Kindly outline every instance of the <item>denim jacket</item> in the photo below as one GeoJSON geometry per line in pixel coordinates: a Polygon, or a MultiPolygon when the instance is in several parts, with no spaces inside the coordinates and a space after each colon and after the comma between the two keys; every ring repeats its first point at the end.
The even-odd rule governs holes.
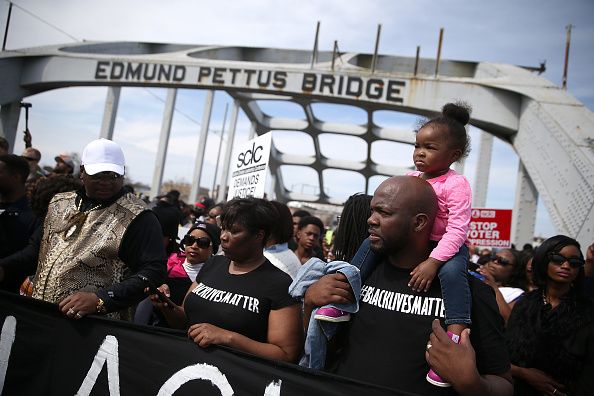
{"type": "MultiPolygon", "coordinates": [[[[356,303],[345,303],[326,306],[339,309],[346,312],[353,313],[357,312],[359,307],[358,302],[361,286],[361,280],[358,268],[344,261],[335,261],[327,263],[317,258],[311,258],[301,267],[289,289],[289,294],[294,297],[303,298],[308,287],[314,283],[324,275],[339,272],[343,273],[346,276],[357,299],[356,303]]],[[[316,320],[314,317],[318,307],[312,312],[307,332],[304,351],[304,355],[300,361],[300,365],[311,368],[318,369],[323,369],[325,362],[327,346],[327,341],[335,335],[339,327],[339,323],[335,323],[316,320]]]]}

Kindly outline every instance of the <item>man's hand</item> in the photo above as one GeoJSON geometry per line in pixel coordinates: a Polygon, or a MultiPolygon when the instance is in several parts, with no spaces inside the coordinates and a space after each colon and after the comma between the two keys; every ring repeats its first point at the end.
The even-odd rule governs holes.
{"type": "Polygon", "coordinates": [[[481,395],[485,396],[498,395],[504,395],[509,396],[513,395],[513,389],[510,372],[500,375],[480,375],[476,366],[476,358],[474,349],[469,339],[470,329],[464,329],[460,336],[459,344],[454,343],[441,326],[439,320],[435,319],[432,324],[432,331],[426,352],[426,360],[433,369],[443,379],[450,383],[457,393],[461,395],[481,395]]]}
{"type": "Polygon", "coordinates": [[[564,385],[558,382],[548,375],[540,370],[533,368],[521,368],[521,378],[525,381],[531,386],[539,391],[544,395],[565,396],[567,395],[562,391],[565,387],[564,385]]]}
{"type": "Polygon", "coordinates": [[[24,135],[23,140],[25,143],[25,148],[29,148],[32,147],[32,136],[29,130],[27,128],[24,132],[24,135]]]}
{"type": "Polygon", "coordinates": [[[335,273],[323,276],[309,287],[305,293],[304,300],[305,305],[319,307],[329,304],[333,304],[353,302],[355,301],[351,287],[345,275],[341,273],[335,273]]]}
{"type": "Polygon", "coordinates": [[[70,318],[80,319],[87,315],[96,313],[97,303],[99,299],[95,293],[89,292],[76,292],[62,300],[59,304],[60,311],[65,315],[70,318]]]}
{"type": "Polygon", "coordinates": [[[413,291],[420,292],[422,291],[427,292],[431,286],[432,282],[436,275],[443,262],[430,257],[426,260],[421,263],[410,273],[412,277],[408,285],[413,291]]]}
{"type": "Polygon", "coordinates": [[[435,319],[432,324],[433,333],[430,335],[430,339],[426,353],[426,359],[429,364],[441,377],[454,385],[461,384],[461,386],[475,382],[479,377],[476,365],[476,360],[475,353],[469,338],[469,329],[465,329],[460,336],[460,343],[458,344],[452,341],[440,324],[439,320],[435,319]]]}

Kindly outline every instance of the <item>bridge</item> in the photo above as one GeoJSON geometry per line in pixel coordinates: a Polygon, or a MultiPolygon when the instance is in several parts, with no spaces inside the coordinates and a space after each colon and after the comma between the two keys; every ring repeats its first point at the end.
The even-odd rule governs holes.
{"type": "MultiPolygon", "coordinates": [[[[594,241],[594,114],[575,98],[549,81],[524,68],[507,64],[445,60],[354,53],[318,52],[282,49],[131,42],[87,42],[0,52],[0,133],[14,144],[22,99],[44,91],[71,86],[109,86],[101,137],[112,138],[121,86],[168,87],[168,93],[153,182],[153,193],[160,187],[177,88],[208,89],[194,169],[192,199],[197,196],[214,90],[223,90],[234,98],[229,141],[233,141],[239,109],[244,112],[252,124],[251,133],[259,135],[271,131],[298,131],[309,137],[315,150],[314,155],[284,152],[273,147],[270,162],[276,196],[280,200],[301,200],[323,203],[335,203],[326,193],[324,171],[330,169],[356,172],[364,177],[366,189],[372,176],[401,174],[410,169],[375,162],[370,154],[372,143],[385,141],[414,144],[413,131],[382,126],[378,121],[377,113],[386,110],[433,117],[447,101],[462,99],[472,104],[473,112],[470,124],[482,130],[479,168],[473,190],[475,207],[485,206],[493,136],[510,143],[520,159],[514,208],[512,239],[517,245],[533,239],[538,198],[542,199],[558,232],[577,238],[584,248],[594,241]],[[359,124],[325,122],[317,118],[311,107],[320,102],[356,106],[367,114],[367,122],[359,124]],[[279,168],[284,165],[304,166],[317,172],[319,194],[305,194],[287,190],[279,168]],[[360,161],[327,157],[320,150],[321,137],[352,136],[354,143],[366,147],[367,157],[360,161]],[[260,103],[271,100],[290,102],[303,109],[304,117],[295,119],[274,117],[262,110],[260,103]]],[[[229,160],[232,148],[230,143],[226,150],[221,180],[227,180],[229,160]]]]}

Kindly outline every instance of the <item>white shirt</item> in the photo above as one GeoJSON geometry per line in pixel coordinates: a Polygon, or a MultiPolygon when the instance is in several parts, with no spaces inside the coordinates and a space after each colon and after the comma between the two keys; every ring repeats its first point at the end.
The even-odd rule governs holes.
{"type": "Polygon", "coordinates": [[[274,265],[286,273],[294,279],[301,266],[301,262],[294,252],[288,248],[288,243],[278,244],[264,249],[264,256],[274,265]]]}
{"type": "Polygon", "coordinates": [[[205,264],[203,263],[191,264],[186,260],[182,265],[188,276],[192,282],[196,282],[196,277],[199,272],[203,266],[205,264]]]}
{"type": "Polygon", "coordinates": [[[518,298],[523,294],[524,294],[524,290],[520,289],[521,288],[507,287],[499,287],[499,290],[503,296],[506,303],[510,304],[509,303],[514,301],[518,298]]]}

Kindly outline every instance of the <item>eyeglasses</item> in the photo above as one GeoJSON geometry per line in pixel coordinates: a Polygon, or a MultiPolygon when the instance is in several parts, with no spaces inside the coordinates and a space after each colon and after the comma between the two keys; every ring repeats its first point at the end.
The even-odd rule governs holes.
{"type": "Polygon", "coordinates": [[[549,253],[548,257],[549,257],[550,262],[554,264],[559,266],[566,262],[568,262],[572,268],[579,268],[583,266],[584,266],[585,262],[584,260],[578,257],[566,257],[558,253],[549,253]]]}
{"type": "Polygon", "coordinates": [[[511,263],[510,261],[506,259],[494,254],[493,256],[492,254],[490,261],[501,265],[504,266],[510,265],[511,263]]]}
{"type": "Polygon", "coordinates": [[[118,180],[124,177],[125,176],[114,172],[100,172],[93,175],[91,175],[87,174],[87,175],[91,180],[96,181],[102,180],[109,181],[113,181],[118,180]]]}
{"type": "Polygon", "coordinates": [[[182,244],[185,246],[191,246],[197,243],[198,247],[201,248],[208,248],[211,244],[211,240],[207,237],[199,237],[197,238],[191,235],[185,235],[183,239],[182,240],[182,244]]]}

